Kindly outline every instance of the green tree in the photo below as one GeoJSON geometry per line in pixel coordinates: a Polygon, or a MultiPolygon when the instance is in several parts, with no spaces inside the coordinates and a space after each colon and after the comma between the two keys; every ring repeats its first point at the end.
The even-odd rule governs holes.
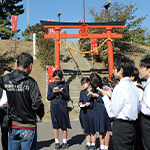
{"type": "MultiPolygon", "coordinates": [[[[137,17],[135,14],[135,13],[138,9],[138,7],[136,7],[136,4],[132,4],[130,1],[129,5],[126,4],[125,6],[124,4],[117,2],[115,2],[110,5],[109,14],[109,22],[120,21],[126,21],[126,25],[125,25],[124,29],[114,29],[113,32],[115,32],[123,34],[123,38],[120,40],[130,42],[134,40],[135,43],[141,44],[145,44],[145,42],[146,38],[144,33],[148,31],[147,30],[146,28],[142,28],[142,22],[145,18],[146,20],[147,15],[146,15],[143,17],[137,17]]],[[[89,12],[92,16],[92,19],[90,19],[94,22],[106,22],[106,18],[105,13],[102,9],[99,13],[97,12],[95,12],[95,8],[91,8],[90,7],[89,12]]]]}
{"type": "Polygon", "coordinates": [[[23,4],[17,4],[19,3],[23,0],[3,0],[1,1],[0,2],[0,37],[3,38],[7,38],[7,39],[11,37],[11,27],[10,29],[11,24],[10,19],[11,21],[11,16],[13,15],[17,15],[17,16],[22,14],[24,13],[23,4]]]}
{"type": "MultiPolygon", "coordinates": [[[[146,15],[143,17],[137,17],[135,14],[135,13],[138,9],[139,8],[135,5],[137,4],[132,4],[131,2],[127,5],[117,2],[113,2],[115,3],[111,3],[108,14],[109,16],[109,22],[122,21],[126,21],[126,24],[124,28],[122,29],[113,29],[112,33],[113,32],[115,32],[119,34],[123,34],[123,38],[121,39],[114,39],[113,49],[114,53],[119,53],[119,48],[121,51],[121,43],[122,41],[127,42],[134,42],[140,44],[146,45],[150,45],[150,33],[149,33],[147,28],[142,28],[142,21],[147,18],[145,17],[148,15],[146,15]]],[[[106,17],[105,11],[101,10],[100,12],[96,12],[95,7],[93,8],[89,8],[89,14],[91,14],[91,21],[96,22],[107,22],[106,17]]],[[[83,51],[89,51],[91,48],[91,40],[89,39],[81,39],[79,40],[80,50],[83,51]]],[[[100,56],[97,56],[101,58],[98,60],[108,61],[107,58],[108,54],[107,49],[107,44],[104,44],[104,46],[100,48],[100,56]]],[[[90,29],[89,28],[88,33],[102,34],[100,33],[106,32],[105,29],[90,29]]],[[[98,39],[98,45],[99,45],[106,39],[98,39]]]]}

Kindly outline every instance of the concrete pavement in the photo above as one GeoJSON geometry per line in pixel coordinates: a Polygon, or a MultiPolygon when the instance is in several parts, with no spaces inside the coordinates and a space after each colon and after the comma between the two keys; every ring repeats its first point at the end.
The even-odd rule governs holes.
{"type": "MultiPolygon", "coordinates": [[[[37,128],[38,138],[37,136],[38,142],[38,150],[53,150],[54,148],[55,142],[53,136],[53,130],[51,121],[47,122],[43,122],[38,124],[37,128]]],[[[69,128],[68,132],[68,136],[67,140],[69,145],[69,150],[83,150],[86,145],[85,135],[84,134],[80,124],[78,120],[74,120],[76,121],[71,121],[71,125],[72,127],[71,131],[69,128]]],[[[98,132],[97,135],[97,139],[96,141],[97,149],[99,149],[99,143],[98,132]]],[[[62,143],[62,139],[61,130],[59,130],[59,137],[60,143],[62,143]]],[[[109,150],[113,150],[112,145],[112,141],[110,141],[110,146],[109,150]]],[[[0,150],[2,150],[1,141],[0,143],[0,150]]],[[[0,138],[1,140],[1,136],[0,138]]]]}

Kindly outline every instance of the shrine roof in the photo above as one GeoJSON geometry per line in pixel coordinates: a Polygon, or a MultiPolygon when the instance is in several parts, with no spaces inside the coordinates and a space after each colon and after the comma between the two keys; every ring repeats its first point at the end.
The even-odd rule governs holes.
{"type": "MultiPolygon", "coordinates": [[[[42,26],[45,25],[71,25],[69,26],[74,25],[80,25],[85,24],[83,23],[73,22],[55,22],[43,21],[41,20],[40,22],[42,26]]],[[[111,25],[109,26],[113,25],[113,26],[117,25],[115,26],[122,25],[120,26],[125,25],[125,21],[119,21],[117,22],[95,22],[97,23],[85,22],[85,23],[86,24],[94,26],[94,25],[98,26],[96,25],[111,25]]]]}

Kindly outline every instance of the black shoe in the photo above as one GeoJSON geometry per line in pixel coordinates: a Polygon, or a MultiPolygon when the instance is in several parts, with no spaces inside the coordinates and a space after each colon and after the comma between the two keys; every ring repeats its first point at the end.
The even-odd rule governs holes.
{"type": "Polygon", "coordinates": [[[55,143],[55,145],[54,150],[59,150],[60,148],[60,144],[59,143],[55,143]]]}
{"type": "Polygon", "coordinates": [[[69,144],[65,143],[63,143],[61,147],[61,150],[67,150],[69,146],[69,144]]]}
{"type": "Polygon", "coordinates": [[[96,146],[94,146],[92,145],[89,150],[96,150],[96,146]]]}
{"type": "Polygon", "coordinates": [[[90,146],[86,145],[85,149],[83,150],[89,150],[90,148],[90,146]]]}

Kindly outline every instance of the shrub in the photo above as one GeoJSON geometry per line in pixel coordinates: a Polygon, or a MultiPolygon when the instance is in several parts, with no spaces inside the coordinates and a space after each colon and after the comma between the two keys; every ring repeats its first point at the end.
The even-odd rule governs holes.
{"type": "Polygon", "coordinates": [[[145,53],[144,55],[142,55],[141,59],[149,58],[150,56],[150,52],[145,53]]]}
{"type": "Polygon", "coordinates": [[[40,60],[41,64],[45,66],[46,65],[54,65],[54,47],[55,43],[53,39],[50,39],[38,38],[37,43],[37,47],[38,45],[39,51],[37,53],[37,58],[40,60]]]}

